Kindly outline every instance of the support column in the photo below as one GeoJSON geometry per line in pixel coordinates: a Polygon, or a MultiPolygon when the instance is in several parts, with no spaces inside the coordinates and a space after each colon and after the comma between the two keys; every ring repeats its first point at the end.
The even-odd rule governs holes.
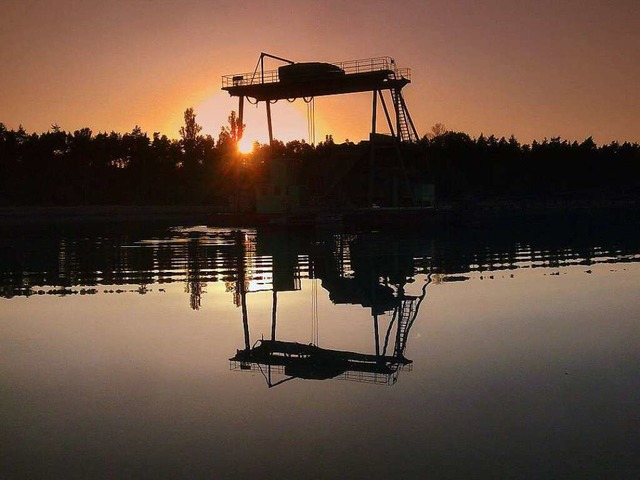
{"type": "Polygon", "coordinates": [[[271,112],[270,101],[266,99],[266,103],[267,121],[268,124],[269,142],[271,146],[273,143],[273,136],[272,125],[271,112]]]}
{"type": "Polygon", "coordinates": [[[239,124],[237,128],[237,139],[238,143],[242,138],[244,128],[243,117],[244,96],[240,94],[239,98],[238,116],[238,120],[239,124]]]}
{"type": "Polygon", "coordinates": [[[389,129],[391,134],[394,139],[396,138],[396,134],[391,119],[382,91],[381,90],[380,97],[380,98],[383,109],[387,122],[389,129]]]}
{"type": "Polygon", "coordinates": [[[376,133],[377,113],[377,99],[378,91],[374,89],[373,94],[372,115],[372,124],[371,131],[372,135],[376,133]]]}
{"type": "Polygon", "coordinates": [[[379,328],[378,315],[374,314],[373,317],[374,326],[375,348],[376,356],[380,357],[380,349],[379,332],[379,328]]]}
{"type": "MultiPolygon", "coordinates": [[[[246,293],[244,287],[240,287],[242,288],[241,293],[241,303],[243,324],[243,328],[245,344],[245,348],[248,352],[250,349],[250,335],[248,321],[248,315],[246,303],[246,293]]],[[[240,280],[244,283],[244,278],[240,280]]]]}
{"type": "Polygon", "coordinates": [[[271,336],[271,340],[275,342],[276,336],[276,330],[277,308],[277,292],[274,287],[272,298],[272,315],[271,336]]]}
{"type": "Polygon", "coordinates": [[[375,152],[375,140],[377,116],[377,100],[378,90],[373,90],[372,115],[372,124],[370,138],[370,152],[369,171],[368,194],[368,207],[372,207],[373,205],[374,188],[375,152]]]}
{"type": "Polygon", "coordinates": [[[245,250],[243,234],[238,231],[235,235],[236,248],[238,249],[238,254],[236,258],[238,262],[238,268],[236,284],[236,288],[240,295],[240,299],[244,334],[245,347],[246,351],[250,351],[250,336],[248,320],[248,314],[246,300],[246,295],[245,278],[246,274],[245,267],[245,250]]]}

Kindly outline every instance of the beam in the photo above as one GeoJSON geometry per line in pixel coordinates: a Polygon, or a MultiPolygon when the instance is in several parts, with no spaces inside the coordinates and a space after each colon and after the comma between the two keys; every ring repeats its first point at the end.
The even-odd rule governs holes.
{"type": "Polygon", "coordinates": [[[223,87],[231,96],[244,96],[253,98],[259,101],[315,97],[331,95],[393,89],[400,89],[411,82],[407,79],[390,79],[391,71],[376,71],[353,74],[347,74],[338,78],[324,79],[317,79],[293,82],[278,82],[264,83],[264,76],[260,77],[261,83],[223,87]]]}

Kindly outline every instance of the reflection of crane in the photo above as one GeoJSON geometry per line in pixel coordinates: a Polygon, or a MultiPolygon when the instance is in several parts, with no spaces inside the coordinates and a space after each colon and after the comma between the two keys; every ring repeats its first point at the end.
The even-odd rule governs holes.
{"type": "MultiPolygon", "coordinates": [[[[381,350],[378,313],[382,313],[377,306],[372,305],[372,313],[374,324],[375,353],[371,354],[322,348],[313,343],[309,344],[276,340],[277,314],[277,287],[273,286],[271,325],[271,339],[260,339],[252,345],[250,339],[249,324],[246,303],[246,293],[243,288],[244,282],[240,280],[239,284],[244,332],[244,349],[237,350],[236,355],[230,359],[231,369],[260,371],[264,376],[269,388],[295,378],[319,380],[333,378],[372,383],[393,384],[397,381],[399,371],[410,367],[413,362],[404,356],[409,333],[417,317],[420,306],[426,295],[426,290],[432,278],[429,274],[419,296],[406,295],[403,287],[398,287],[393,299],[385,298],[385,305],[391,306],[393,313],[384,338],[384,344],[381,350]],[[280,374],[286,377],[278,381],[273,380],[272,374],[280,374]],[[390,347],[392,337],[394,346],[390,347]]],[[[313,340],[317,343],[317,324],[312,324],[313,340]]],[[[316,317],[312,312],[312,322],[316,322],[316,317]]],[[[316,293],[312,291],[312,299],[317,302],[313,297],[316,293]]],[[[317,307],[314,303],[312,310],[317,307]]]]}
{"type": "Polygon", "coordinates": [[[246,304],[242,308],[245,339],[245,348],[237,351],[236,355],[230,359],[232,369],[247,370],[259,370],[264,376],[270,388],[295,378],[320,380],[334,378],[373,383],[395,384],[400,371],[413,363],[404,356],[409,333],[417,317],[420,306],[426,295],[426,289],[431,281],[430,275],[423,286],[421,296],[409,296],[401,293],[391,321],[386,331],[383,349],[380,348],[378,317],[374,314],[374,325],[376,350],[375,354],[369,354],[320,348],[314,344],[280,341],[276,339],[277,301],[277,292],[273,291],[271,339],[260,339],[250,348],[249,328],[246,304]],[[275,382],[271,379],[273,373],[284,374],[286,378],[275,382]],[[394,327],[395,331],[392,353],[387,354],[394,327]]]}
{"type": "MultiPolygon", "coordinates": [[[[324,349],[311,344],[307,345],[295,342],[289,342],[261,339],[251,349],[239,350],[231,361],[240,363],[240,369],[250,369],[254,363],[264,375],[270,388],[293,378],[323,380],[341,376],[349,380],[370,381],[374,383],[389,383],[389,379],[401,368],[413,362],[403,357],[390,356],[324,349]],[[271,379],[272,367],[280,367],[276,373],[283,373],[288,378],[274,383],[271,379]],[[264,365],[266,372],[262,369],[264,365]]],[[[397,377],[393,377],[394,384],[397,377]]]]}

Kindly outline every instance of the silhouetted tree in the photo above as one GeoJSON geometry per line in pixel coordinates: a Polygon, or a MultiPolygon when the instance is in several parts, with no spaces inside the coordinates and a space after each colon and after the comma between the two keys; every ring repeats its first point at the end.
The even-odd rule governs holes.
{"type": "Polygon", "coordinates": [[[193,108],[187,108],[184,113],[184,119],[185,125],[180,128],[179,132],[181,137],[184,142],[195,142],[202,128],[196,121],[196,115],[193,108]]]}
{"type": "MultiPolygon", "coordinates": [[[[275,140],[271,145],[256,144],[251,154],[241,155],[236,148],[240,127],[235,111],[230,113],[228,125],[222,128],[217,139],[202,135],[193,109],[187,109],[179,141],[155,132],[151,138],[138,126],[125,134],[101,132],[94,134],[88,127],[68,133],[55,124],[43,134],[27,133],[22,126],[13,131],[0,122],[0,205],[31,204],[46,205],[124,203],[200,203],[226,205],[230,194],[238,190],[254,188],[268,180],[271,160],[275,158],[287,159],[291,171],[298,172],[300,184],[316,199],[329,194],[338,176],[346,177],[351,199],[365,198],[367,191],[366,170],[368,163],[365,144],[334,144],[331,138],[314,146],[302,141],[283,142],[275,140]]],[[[640,198],[640,145],[628,142],[597,146],[591,137],[579,142],[554,137],[521,145],[514,136],[508,138],[482,135],[475,139],[462,132],[453,132],[437,125],[414,146],[403,146],[407,171],[413,181],[435,183],[438,201],[442,203],[466,201],[472,205],[479,200],[558,199],[562,201],[609,197],[640,198]]]]}
{"type": "Polygon", "coordinates": [[[431,127],[431,131],[427,135],[428,138],[432,139],[445,134],[449,132],[443,123],[436,123],[431,127]]]}
{"type": "Polygon", "coordinates": [[[218,139],[218,148],[235,148],[246,125],[240,123],[235,111],[232,110],[228,118],[228,125],[221,127],[218,139]]]}

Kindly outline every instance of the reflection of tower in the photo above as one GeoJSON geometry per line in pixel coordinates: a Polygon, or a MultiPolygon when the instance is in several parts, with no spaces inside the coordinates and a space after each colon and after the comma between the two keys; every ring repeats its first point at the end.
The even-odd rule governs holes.
{"type": "Polygon", "coordinates": [[[377,315],[374,318],[374,335],[376,350],[374,354],[325,349],[313,344],[277,340],[276,335],[277,307],[277,292],[273,291],[271,338],[267,340],[261,339],[251,346],[245,296],[243,296],[243,322],[245,342],[245,349],[237,350],[236,355],[230,359],[232,370],[258,370],[264,377],[269,387],[273,387],[296,378],[320,380],[336,378],[360,382],[392,385],[396,383],[400,371],[411,366],[412,362],[404,356],[409,332],[417,317],[419,307],[426,294],[428,280],[423,287],[421,296],[417,297],[404,296],[400,300],[385,334],[384,345],[380,350],[380,339],[377,315]],[[274,381],[273,374],[285,375],[278,381],[274,381]],[[394,338],[392,353],[389,344],[390,338],[394,338]]]}
{"type": "MultiPolygon", "coordinates": [[[[412,361],[404,357],[409,333],[417,317],[420,306],[426,295],[426,289],[431,280],[429,275],[418,296],[407,295],[404,286],[413,271],[411,264],[405,264],[401,255],[384,255],[375,243],[364,241],[356,242],[357,237],[350,238],[349,248],[344,250],[345,245],[338,236],[336,244],[330,242],[332,253],[324,257],[328,262],[319,269],[323,284],[329,290],[333,303],[359,303],[363,306],[370,307],[373,321],[375,352],[371,354],[357,352],[325,349],[317,346],[317,315],[312,311],[312,328],[314,341],[310,344],[277,340],[276,333],[278,284],[274,281],[273,287],[271,339],[261,339],[252,345],[249,336],[249,322],[246,313],[246,295],[242,297],[245,346],[230,360],[232,369],[261,371],[270,387],[275,386],[295,378],[310,379],[324,379],[335,378],[372,383],[395,384],[400,371],[411,366],[412,361]],[[334,260],[338,263],[340,270],[353,268],[353,275],[338,275],[334,260]],[[381,331],[382,315],[389,314],[389,322],[381,331]],[[272,373],[285,376],[279,381],[274,381],[272,373]],[[332,287],[340,292],[337,302],[332,287]]],[[[308,271],[315,278],[318,266],[315,261],[308,271]]]]}
{"type": "Polygon", "coordinates": [[[273,291],[272,300],[272,338],[275,338],[277,295],[278,291],[289,291],[300,290],[300,274],[297,263],[297,249],[290,244],[290,236],[285,232],[274,231],[265,233],[261,236],[249,235],[241,231],[232,232],[234,254],[233,258],[234,282],[227,281],[227,291],[232,291],[234,304],[241,307],[244,331],[245,349],[250,349],[250,343],[247,304],[247,295],[254,292],[269,290],[273,291]]]}

